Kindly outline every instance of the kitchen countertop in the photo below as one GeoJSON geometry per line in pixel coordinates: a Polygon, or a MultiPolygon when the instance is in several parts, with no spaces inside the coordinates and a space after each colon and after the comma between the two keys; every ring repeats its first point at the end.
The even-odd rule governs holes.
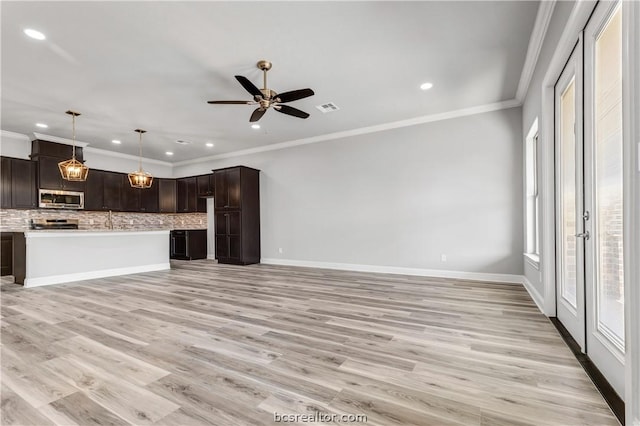
{"type": "Polygon", "coordinates": [[[122,233],[145,232],[168,232],[172,230],[207,230],[207,228],[190,228],[192,229],[184,228],[158,228],[154,229],[38,229],[2,229],[0,232],[5,233],[122,233]]]}

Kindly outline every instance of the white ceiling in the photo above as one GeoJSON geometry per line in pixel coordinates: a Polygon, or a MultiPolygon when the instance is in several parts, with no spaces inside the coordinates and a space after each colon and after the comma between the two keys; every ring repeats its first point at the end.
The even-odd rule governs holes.
{"type": "Polygon", "coordinates": [[[405,2],[2,2],[1,40],[1,129],[26,134],[37,132],[70,139],[72,120],[64,112],[70,108],[83,114],[77,120],[77,138],[92,147],[138,155],[136,128],[145,128],[144,157],[175,162],[455,110],[514,98],[538,7],[538,1],[405,2]],[[312,114],[306,121],[270,110],[260,121],[261,129],[252,130],[248,121],[254,107],[242,105],[208,105],[206,100],[250,100],[250,96],[232,76],[242,74],[261,88],[261,73],[254,64],[262,58],[274,62],[269,75],[269,87],[279,92],[308,87],[315,91],[315,96],[288,104],[312,114]],[[36,28],[48,37],[39,42],[22,34],[25,28],[36,28]],[[324,115],[314,107],[332,101],[341,110],[324,115]],[[419,85],[427,80],[435,85],[431,90],[421,91],[419,85]],[[35,128],[37,121],[50,125],[48,129],[35,128]],[[190,145],[177,145],[176,140],[191,141],[190,145]],[[121,146],[111,143],[112,138],[122,140],[121,146]],[[174,151],[174,157],[167,157],[164,151],[174,151]],[[213,141],[214,148],[204,146],[213,141]]]}

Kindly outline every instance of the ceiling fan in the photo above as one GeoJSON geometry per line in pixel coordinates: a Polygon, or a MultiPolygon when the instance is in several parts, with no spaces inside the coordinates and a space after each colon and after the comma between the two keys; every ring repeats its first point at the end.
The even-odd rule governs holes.
{"type": "Polygon", "coordinates": [[[236,75],[235,78],[253,97],[253,101],[237,101],[233,100],[225,101],[208,101],[209,104],[229,104],[260,105],[252,114],[249,121],[254,122],[258,121],[270,107],[281,113],[304,119],[309,117],[308,113],[284,104],[293,101],[305,98],[314,95],[313,89],[308,88],[279,93],[272,90],[267,87],[267,72],[272,68],[272,63],[266,60],[262,60],[257,63],[257,67],[263,72],[263,88],[259,89],[250,81],[245,76],[236,75]]]}

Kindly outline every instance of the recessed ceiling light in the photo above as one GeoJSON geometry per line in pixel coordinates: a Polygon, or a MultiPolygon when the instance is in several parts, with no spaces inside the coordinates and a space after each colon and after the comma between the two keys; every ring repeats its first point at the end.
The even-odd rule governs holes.
{"type": "Polygon", "coordinates": [[[206,143],[206,146],[209,147],[214,147],[214,144],[212,143],[206,143]]]}
{"type": "Polygon", "coordinates": [[[32,29],[24,29],[24,33],[28,36],[34,39],[39,40],[45,40],[46,38],[44,34],[36,30],[32,29]]]}
{"type": "Polygon", "coordinates": [[[173,154],[173,152],[168,151],[164,153],[168,156],[172,156],[173,154]]]}
{"type": "Polygon", "coordinates": [[[114,140],[116,139],[112,140],[112,143],[117,144],[121,144],[121,141],[119,140],[114,140]]]}
{"type": "Polygon", "coordinates": [[[425,82],[419,87],[423,90],[427,90],[433,87],[433,84],[429,82],[425,82]]]}
{"type": "Polygon", "coordinates": [[[260,125],[258,124],[254,124],[250,126],[254,129],[260,129],[260,125]]]}
{"type": "Polygon", "coordinates": [[[36,123],[36,126],[42,128],[48,128],[48,125],[43,123],[36,123]]]}

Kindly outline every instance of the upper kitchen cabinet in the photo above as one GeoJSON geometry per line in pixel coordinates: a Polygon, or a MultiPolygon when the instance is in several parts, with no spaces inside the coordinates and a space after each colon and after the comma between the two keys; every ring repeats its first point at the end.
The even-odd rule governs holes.
{"type": "Polygon", "coordinates": [[[11,159],[11,207],[17,209],[24,209],[37,208],[36,163],[29,160],[15,159],[11,159]]]}
{"type": "Polygon", "coordinates": [[[176,197],[177,211],[179,213],[206,212],[206,199],[198,197],[197,184],[197,177],[188,177],[176,179],[176,189],[177,195],[176,197]]]}
{"type": "MultiPolygon", "coordinates": [[[[40,189],[64,190],[71,191],[79,191],[81,192],[85,190],[85,181],[68,181],[63,179],[59,170],[58,163],[67,159],[64,158],[39,155],[38,154],[36,163],[38,164],[38,185],[40,189]]],[[[89,169],[89,175],[93,172],[89,169]]]]}
{"type": "Polygon", "coordinates": [[[0,157],[0,173],[1,177],[0,184],[0,208],[11,208],[11,193],[12,195],[11,186],[12,179],[11,176],[11,158],[7,157],[0,157]]]}
{"type": "Polygon", "coordinates": [[[85,202],[85,210],[109,210],[118,211],[122,210],[122,188],[124,179],[124,175],[119,173],[97,170],[90,170],[86,181],[85,202]]]}
{"type": "Polygon", "coordinates": [[[159,179],[154,179],[154,185],[157,181],[158,190],[159,206],[159,213],[176,213],[176,180],[172,179],[165,179],[161,178],[159,179]]]}
{"type": "Polygon", "coordinates": [[[241,175],[243,171],[246,177],[250,170],[256,171],[252,169],[242,166],[217,170],[214,171],[215,187],[215,209],[237,209],[241,207],[241,175]]]}
{"type": "Polygon", "coordinates": [[[215,190],[215,178],[213,172],[212,174],[202,175],[196,177],[197,183],[197,189],[198,197],[210,197],[214,196],[215,190]]]}
{"type": "MultiPolygon", "coordinates": [[[[155,213],[159,212],[159,188],[158,184],[157,179],[154,179],[150,188],[138,189],[140,192],[140,212],[155,213]]],[[[126,181],[128,182],[128,178],[126,181]]]]}
{"type": "MultiPolygon", "coordinates": [[[[66,160],[72,157],[73,153],[73,146],[71,145],[39,140],[32,140],[32,152],[31,156],[33,160],[37,160],[40,155],[58,158],[62,161],[66,160]]],[[[76,146],[75,152],[77,160],[83,162],[83,148],[76,146]]]]}
{"type": "Polygon", "coordinates": [[[144,189],[131,187],[127,176],[125,176],[123,180],[122,197],[122,210],[129,212],[143,212],[156,213],[159,211],[158,188],[157,180],[154,179],[150,188],[146,188],[144,189]]]}
{"type": "Polygon", "coordinates": [[[35,162],[27,160],[6,157],[2,157],[0,166],[1,168],[1,192],[0,207],[5,208],[28,209],[37,208],[36,164],[35,162]]]}

